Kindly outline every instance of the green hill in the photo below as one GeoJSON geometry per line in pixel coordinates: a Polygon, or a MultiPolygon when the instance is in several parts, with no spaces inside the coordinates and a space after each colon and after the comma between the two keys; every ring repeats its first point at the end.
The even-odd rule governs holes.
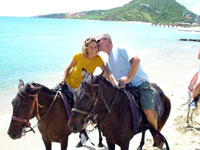
{"type": "Polygon", "coordinates": [[[119,7],[107,10],[99,10],[87,11],[75,13],[69,13],[65,14],[65,18],[84,19],[100,20],[121,21],[140,21],[144,22],[161,23],[169,24],[172,23],[180,24],[189,23],[195,23],[196,21],[197,16],[183,6],[178,3],[174,0],[132,0],[131,2],[121,7],[119,7]]]}

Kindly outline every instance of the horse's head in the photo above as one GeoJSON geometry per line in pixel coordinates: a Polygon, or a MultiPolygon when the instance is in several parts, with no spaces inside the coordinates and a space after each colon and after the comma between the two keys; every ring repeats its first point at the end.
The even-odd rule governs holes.
{"type": "Polygon", "coordinates": [[[29,120],[35,116],[36,114],[35,106],[35,102],[37,98],[37,93],[40,89],[40,87],[35,87],[31,84],[28,84],[24,85],[24,82],[21,80],[20,79],[18,87],[19,91],[16,96],[12,101],[13,111],[12,118],[8,131],[9,136],[13,139],[17,139],[21,137],[22,135],[23,129],[26,127],[30,127],[30,125],[29,120]]]}
{"type": "Polygon", "coordinates": [[[80,86],[75,92],[75,102],[74,106],[72,110],[71,116],[69,122],[69,128],[70,128],[72,132],[80,132],[84,127],[88,121],[89,119],[93,118],[95,114],[94,110],[96,105],[98,101],[98,83],[101,79],[103,75],[103,71],[100,75],[96,76],[91,75],[93,74],[88,74],[83,68],[82,75],[82,81],[80,86]]]}

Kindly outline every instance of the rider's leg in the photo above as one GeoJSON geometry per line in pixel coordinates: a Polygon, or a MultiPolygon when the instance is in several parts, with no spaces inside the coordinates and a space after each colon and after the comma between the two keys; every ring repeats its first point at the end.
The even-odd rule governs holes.
{"type": "Polygon", "coordinates": [[[189,105],[190,109],[196,109],[198,100],[199,100],[200,92],[200,81],[198,81],[198,82],[195,86],[193,90],[192,95],[193,99],[189,105]]]}
{"type": "Polygon", "coordinates": [[[194,87],[192,94],[193,99],[195,99],[200,93],[200,80],[194,87]]]}
{"type": "Polygon", "coordinates": [[[154,110],[143,110],[146,116],[148,122],[157,130],[157,116],[154,110]]]}
{"type": "Polygon", "coordinates": [[[141,84],[138,88],[140,92],[140,103],[143,110],[146,116],[148,122],[157,130],[157,116],[154,110],[154,96],[153,91],[150,86],[148,82],[145,82],[141,84]]]}
{"type": "MultiPolygon", "coordinates": [[[[157,130],[157,116],[154,110],[143,110],[149,123],[157,130]]],[[[153,134],[152,137],[153,135],[154,142],[157,147],[162,148],[162,147],[164,143],[163,141],[158,134],[153,134]]]]}
{"type": "MultiPolygon", "coordinates": [[[[149,83],[147,82],[145,82],[141,84],[138,88],[140,92],[140,101],[142,109],[143,109],[146,116],[148,122],[157,130],[157,116],[154,110],[155,109],[154,104],[154,96],[153,91],[150,87],[149,83]]],[[[162,147],[164,142],[163,141],[159,135],[158,134],[154,134],[156,135],[153,135],[154,141],[157,147],[161,148],[162,147]]]]}

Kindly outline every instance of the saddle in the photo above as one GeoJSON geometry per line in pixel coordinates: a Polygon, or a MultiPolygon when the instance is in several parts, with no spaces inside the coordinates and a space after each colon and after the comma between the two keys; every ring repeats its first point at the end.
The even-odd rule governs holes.
{"type": "MultiPolygon", "coordinates": [[[[159,118],[161,114],[162,116],[163,110],[164,112],[162,105],[163,107],[160,95],[158,91],[154,88],[154,84],[152,83],[150,83],[150,86],[153,91],[154,98],[155,108],[154,108],[159,118]]],[[[134,97],[137,104],[140,108],[141,110],[141,105],[139,100],[140,96],[140,92],[139,91],[136,87],[132,86],[132,85],[130,82],[128,85],[127,83],[125,89],[131,93],[134,97]]]]}
{"type": "MultiPolygon", "coordinates": [[[[136,87],[132,86],[130,83],[126,85],[124,91],[128,97],[129,101],[129,103],[132,115],[132,123],[133,129],[136,133],[138,131],[139,127],[139,126],[142,121],[147,122],[143,111],[142,110],[141,105],[139,100],[140,96],[140,92],[139,91],[136,87]]],[[[161,100],[161,98],[158,91],[151,85],[151,89],[153,90],[154,98],[155,108],[154,108],[158,116],[159,119],[160,117],[164,111],[163,106],[161,100]]]]}
{"type": "Polygon", "coordinates": [[[126,83],[125,90],[129,92],[133,95],[136,102],[139,107],[141,108],[141,106],[139,100],[140,95],[139,90],[135,87],[131,85],[133,84],[129,83],[127,85],[126,83]]]}
{"type": "Polygon", "coordinates": [[[74,102],[74,93],[73,89],[70,88],[68,84],[67,86],[66,82],[64,85],[60,85],[60,84],[56,86],[53,90],[57,92],[58,91],[60,91],[67,101],[67,102],[71,108],[73,108],[74,102]]]}

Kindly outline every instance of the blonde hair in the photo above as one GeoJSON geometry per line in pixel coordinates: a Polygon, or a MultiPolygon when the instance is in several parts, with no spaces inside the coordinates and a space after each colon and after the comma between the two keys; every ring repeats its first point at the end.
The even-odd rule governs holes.
{"type": "Polygon", "coordinates": [[[96,39],[92,37],[90,37],[86,39],[83,44],[82,49],[82,53],[84,58],[87,58],[88,57],[87,48],[88,50],[88,45],[92,42],[96,42],[97,43],[96,39]]]}

